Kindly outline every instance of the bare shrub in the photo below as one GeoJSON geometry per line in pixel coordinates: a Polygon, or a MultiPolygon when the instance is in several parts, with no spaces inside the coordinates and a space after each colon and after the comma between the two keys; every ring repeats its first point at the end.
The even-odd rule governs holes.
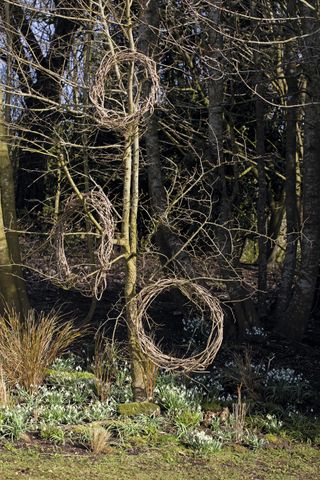
{"type": "Polygon", "coordinates": [[[8,384],[13,386],[18,385],[29,391],[37,389],[42,383],[50,366],[58,356],[70,346],[81,334],[80,330],[75,328],[72,321],[62,322],[58,313],[52,311],[48,314],[42,313],[37,317],[35,310],[29,310],[26,318],[22,320],[14,309],[7,309],[6,313],[0,317],[0,364],[8,384]]]}

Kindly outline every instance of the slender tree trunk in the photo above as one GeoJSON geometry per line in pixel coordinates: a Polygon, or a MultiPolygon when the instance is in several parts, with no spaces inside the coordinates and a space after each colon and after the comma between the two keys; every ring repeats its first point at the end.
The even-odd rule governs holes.
{"type": "MultiPolygon", "coordinates": [[[[137,221],[139,202],[139,180],[140,158],[139,126],[137,125],[126,132],[125,144],[124,163],[123,205],[122,218],[122,240],[126,263],[125,295],[126,307],[126,316],[131,354],[131,366],[132,388],[134,400],[140,402],[148,400],[148,373],[146,369],[147,359],[141,350],[137,340],[135,327],[137,316],[137,303],[136,299],[137,279],[138,234],[137,225],[137,221]]],[[[134,52],[136,48],[135,42],[132,30],[132,15],[131,8],[132,4],[130,0],[126,0],[126,10],[127,34],[131,51],[134,52]]],[[[134,80],[134,60],[130,67],[128,87],[128,105],[129,113],[134,113],[136,106],[133,98],[134,80]]]]}
{"type": "Polygon", "coordinates": [[[139,194],[139,169],[140,157],[139,134],[138,126],[133,133],[130,155],[131,159],[131,183],[130,202],[129,233],[128,242],[125,247],[127,251],[127,270],[125,290],[125,294],[127,309],[127,320],[131,353],[132,388],[135,401],[143,401],[148,400],[148,391],[147,387],[148,381],[148,372],[146,369],[147,359],[141,350],[137,340],[134,326],[137,318],[136,288],[137,284],[137,246],[138,240],[137,221],[139,194]]]}
{"type": "MultiPolygon", "coordinates": [[[[6,229],[8,229],[6,235],[9,249],[13,264],[12,269],[15,276],[15,282],[19,295],[20,307],[21,313],[26,313],[29,308],[29,303],[22,271],[21,262],[21,258],[18,235],[14,231],[17,227],[16,217],[15,188],[13,167],[10,156],[8,143],[6,141],[6,132],[10,136],[12,87],[13,74],[12,67],[13,60],[12,55],[13,44],[11,31],[6,31],[7,52],[6,75],[6,82],[7,90],[4,95],[0,86],[0,134],[2,146],[1,147],[0,170],[0,189],[2,192],[2,204],[3,222],[6,229]],[[4,114],[4,119],[2,115],[2,102],[3,98],[5,99],[4,114]]],[[[7,25],[10,25],[11,9],[11,4],[5,3],[5,20],[7,25]]]]}
{"type": "MultiPolygon", "coordinates": [[[[286,74],[287,88],[287,99],[286,144],[286,176],[285,189],[286,197],[285,201],[286,213],[286,228],[287,232],[286,239],[286,251],[283,266],[276,308],[276,317],[279,328],[283,328],[282,323],[285,318],[283,314],[288,306],[290,301],[296,266],[298,230],[299,221],[298,217],[297,200],[296,192],[297,188],[296,178],[297,170],[296,160],[297,154],[297,140],[296,136],[297,126],[297,107],[293,106],[298,104],[299,98],[298,75],[296,65],[293,56],[290,43],[286,49],[286,54],[287,66],[285,70],[286,74]]],[[[296,14],[296,2],[292,0],[288,2],[288,14],[293,18],[296,14]]]]}
{"type": "Polygon", "coordinates": [[[315,11],[305,6],[303,26],[305,35],[307,34],[303,56],[305,72],[308,79],[304,125],[304,153],[302,171],[302,224],[301,247],[301,263],[292,298],[279,328],[282,333],[291,339],[299,340],[304,333],[310,317],[319,269],[320,251],[320,223],[319,219],[320,205],[320,119],[320,81],[319,50],[320,37],[319,32],[319,21],[315,18],[316,6],[316,2],[311,0],[310,5],[315,7],[315,11]]]}
{"type": "MultiPolygon", "coordinates": [[[[6,241],[10,262],[10,271],[13,276],[10,281],[15,284],[15,288],[18,293],[18,301],[16,301],[15,309],[20,313],[26,313],[29,307],[28,296],[27,298],[26,288],[22,273],[20,252],[18,236],[16,232],[17,228],[16,221],[15,198],[13,172],[6,139],[6,129],[2,112],[2,92],[0,88],[0,182],[1,204],[1,221],[6,231],[6,241]]],[[[6,301],[11,304],[15,303],[7,298],[6,301]]],[[[7,282],[9,280],[7,275],[7,282]]]]}
{"type": "Polygon", "coordinates": [[[148,381],[146,367],[147,359],[141,350],[136,337],[135,325],[137,316],[136,289],[137,287],[137,243],[138,239],[137,224],[137,218],[139,194],[139,164],[140,158],[139,135],[138,127],[136,127],[132,133],[126,140],[125,156],[124,160],[125,164],[124,191],[123,198],[122,233],[123,247],[126,260],[125,296],[126,306],[126,317],[131,355],[131,364],[132,386],[133,394],[135,401],[144,401],[148,399],[147,383],[148,381]]]}
{"type": "Polygon", "coordinates": [[[208,86],[208,95],[209,105],[208,109],[209,139],[211,157],[210,161],[213,168],[212,185],[217,185],[220,203],[219,225],[214,233],[219,249],[217,256],[221,272],[221,277],[226,279],[226,285],[237,324],[237,331],[239,336],[244,335],[246,330],[257,324],[258,320],[255,308],[247,292],[234,268],[235,260],[232,253],[232,239],[227,229],[231,226],[231,211],[230,198],[228,194],[224,163],[224,150],[223,146],[224,134],[224,92],[223,57],[222,53],[223,45],[223,38],[219,30],[221,26],[221,12],[222,2],[210,2],[210,25],[208,33],[208,56],[211,62],[210,76],[208,86]]]}
{"type": "MultiPolygon", "coordinates": [[[[265,78],[260,66],[261,62],[261,47],[257,46],[255,50],[254,57],[255,66],[257,70],[256,81],[256,88],[257,94],[255,102],[256,118],[256,149],[257,161],[258,183],[257,220],[258,245],[259,249],[258,260],[258,311],[260,319],[267,316],[267,306],[266,302],[267,282],[268,245],[267,236],[267,217],[266,213],[267,199],[267,180],[265,170],[266,153],[265,148],[265,113],[266,108],[265,103],[265,78]]],[[[251,6],[252,12],[254,16],[260,15],[257,6],[257,2],[254,0],[251,6]]],[[[258,30],[257,34],[262,33],[258,30]]]]}
{"type": "Polygon", "coordinates": [[[286,222],[285,213],[285,196],[283,192],[279,200],[276,201],[269,188],[268,195],[268,206],[270,210],[270,219],[267,226],[267,238],[268,236],[267,248],[268,268],[272,270],[277,270],[282,263],[281,259],[283,259],[285,246],[286,222]]]}
{"type": "MultiPolygon", "coordinates": [[[[178,275],[192,276],[193,270],[189,256],[183,249],[183,242],[175,232],[173,232],[166,218],[167,204],[167,199],[163,181],[160,146],[159,141],[157,111],[148,119],[146,130],[144,136],[146,147],[148,166],[147,172],[148,176],[148,187],[151,204],[152,209],[156,226],[155,237],[155,241],[159,249],[161,262],[166,269],[178,275]]],[[[139,49],[146,55],[152,58],[156,57],[157,40],[159,25],[159,4],[156,0],[144,1],[144,6],[141,17],[141,25],[139,35],[139,49]]]]}
{"type": "Polygon", "coordinates": [[[0,189],[0,313],[2,313],[7,306],[12,307],[20,314],[22,313],[22,307],[20,302],[19,294],[16,285],[15,278],[13,270],[6,236],[3,221],[3,214],[1,202],[2,197],[0,189]]]}
{"type": "MultiPolygon", "coordinates": [[[[92,55],[92,35],[90,21],[87,25],[87,31],[85,36],[84,57],[84,83],[85,87],[83,90],[83,108],[84,112],[83,119],[83,131],[82,135],[83,155],[83,163],[84,183],[85,191],[89,192],[90,188],[89,177],[90,172],[89,165],[89,152],[88,148],[89,142],[88,135],[89,123],[88,125],[89,88],[90,70],[92,55]]],[[[89,324],[92,320],[96,310],[97,304],[97,300],[94,295],[91,299],[91,304],[88,312],[84,320],[84,324],[89,324]]],[[[94,252],[94,245],[92,235],[87,235],[87,248],[92,266],[92,270],[94,270],[95,261],[94,252]]],[[[86,228],[89,232],[89,220],[86,218],[86,228]]],[[[90,0],[89,5],[90,11],[92,11],[92,0],[90,0]]]]}
{"type": "Polygon", "coordinates": [[[266,220],[267,186],[267,182],[265,172],[265,112],[264,100],[260,97],[263,95],[263,89],[261,83],[263,78],[258,78],[259,85],[258,85],[257,89],[259,96],[256,100],[256,120],[257,124],[256,129],[256,148],[257,158],[258,180],[259,188],[257,206],[257,224],[259,253],[258,262],[258,304],[259,316],[260,318],[265,317],[267,313],[266,302],[267,280],[267,243],[266,220]]]}

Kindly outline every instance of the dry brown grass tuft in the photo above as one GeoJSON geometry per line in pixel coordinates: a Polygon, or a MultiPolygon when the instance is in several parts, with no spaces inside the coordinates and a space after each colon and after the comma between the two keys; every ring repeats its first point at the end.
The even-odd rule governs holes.
{"type": "Polygon", "coordinates": [[[247,348],[241,353],[233,353],[233,367],[226,369],[224,374],[227,381],[232,384],[241,384],[244,392],[246,396],[254,401],[261,401],[261,376],[254,367],[254,363],[252,359],[252,351],[247,348]]]}
{"type": "Polygon", "coordinates": [[[91,431],[90,440],[90,448],[93,453],[97,455],[99,454],[106,453],[109,451],[110,447],[109,443],[112,435],[110,431],[102,427],[93,427],[91,431]]]}
{"type": "Polygon", "coordinates": [[[115,381],[117,375],[118,363],[121,355],[120,348],[118,344],[109,340],[104,333],[99,331],[96,335],[95,340],[95,349],[94,360],[92,368],[95,376],[95,382],[97,393],[101,401],[105,401],[108,399],[112,382],[115,381]]]}
{"type": "Polygon", "coordinates": [[[80,330],[75,328],[72,321],[62,322],[59,314],[53,311],[47,314],[42,313],[37,316],[34,310],[29,310],[26,319],[21,319],[14,309],[7,309],[6,313],[0,316],[0,364],[2,368],[5,379],[9,386],[13,386],[18,385],[30,391],[37,389],[42,383],[50,366],[58,356],[70,346],[81,334],[80,330]]]}
{"type": "Polygon", "coordinates": [[[8,391],[4,374],[3,369],[0,365],[0,407],[8,405],[9,401],[9,395],[8,391]]]}
{"type": "Polygon", "coordinates": [[[237,388],[237,402],[232,404],[233,410],[233,415],[236,438],[236,441],[242,441],[243,437],[246,417],[247,411],[247,405],[242,400],[242,396],[241,391],[242,385],[240,384],[237,388]]]}
{"type": "Polygon", "coordinates": [[[145,383],[147,395],[147,400],[152,401],[154,397],[154,392],[159,371],[159,367],[152,362],[152,360],[147,357],[144,362],[145,383]]]}

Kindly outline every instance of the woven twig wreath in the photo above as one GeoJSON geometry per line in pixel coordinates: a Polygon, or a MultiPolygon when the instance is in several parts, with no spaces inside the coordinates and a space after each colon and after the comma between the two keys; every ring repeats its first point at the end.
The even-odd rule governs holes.
{"type": "MultiPolygon", "coordinates": [[[[122,51],[113,54],[109,53],[105,55],[96,73],[96,82],[92,88],[90,94],[90,98],[97,111],[97,116],[100,122],[104,127],[112,130],[125,131],[133,125],[139,123],[146,113],[151,112],[156,102],[159,86],[159,78],[157,73],[156,64],[151,58],[139,52],[122,51]],[[135,104],[135,108],[133,112],[128,112],[126,108],[127,98],[127,93],[123,86],[119,85],[119,90],[122,90],[122,101],[114,104],[112,109],[106,106],[108,87],[112,80],[121,83],[121,79],[115,80],[116,73],[113,71],[111,76],[111,70],[117,68],[127,62],[134,62],[135,66],[142,64],[145,78],[148,82],[147,94],[145,98],[135,104]]],[[[140,80],[135,72],[136,80],[139,84],[140,80]]]]}
{"type": "Polygon", "coordinates": [[[223,336],[223,312],[219,300],[211,295],[210,292],[203,287],[191,281],[183,279],[162,279],[157,282],[142,289],[137,296],[138,312],[136,327],[137,339],[143,352],[157,365],[168,370],[181,370],[187,372],[204,370],[212,363],[218,352],[222,342],[223,336]],[[212,324],[211,330],[205,346],[203,350],[193,356],[182,358],[177,358],[162,352],[154,342],[151,337],[146,334],[144,327],[144,323],[148,317],[147,311],[151,304],[160,293],[171,288],[178,288],[185,297],[198,308],[206,309],[209,313],[209,319],[212,324]]]}
{"type": "Polygon", "coordinates": [[[110,260],[112,252],[115,228],[115,225],[112,213],[112,204],[101,189],[96,189],[83,194],[83,201],[76,194],[72,194],[66,203],[65,208],[54,228],[52,234],[54,238],[58,272],[57,279],[60,284],[68,288],[73,288],[79,290],[83,295],[90,296],[95,296],[99,301],[107,285],[107,273],[110,267],[110,260]],[[67,258],[65,250],[65,235],[74,218],[85,220],[86,224],[90,226],[89,230],[99,237],[99,244],[94,253],[94,265],[90,265],[82,263],[71,266],[67,258]],[[100,226],[99,231],[96,225],[100,226]]]}

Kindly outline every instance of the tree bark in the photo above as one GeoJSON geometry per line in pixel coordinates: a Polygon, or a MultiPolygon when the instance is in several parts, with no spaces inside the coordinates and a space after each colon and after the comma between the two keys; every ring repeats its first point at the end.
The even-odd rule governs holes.
{"type": "MultiPolygon", "coordinates": [[[[156,227],[155,232],[155,241],[160,253],[160,259],[162,264],[166,270],[171,271],[175,274],[189,277],[193,275],[193,270],[189,256],[183,249],[183,241],[179,238],[178,234],[173,232],[166,217],[167,206],[167,199],[163,181],[161,161],[161,154],[159,138],[159,129],[157,115],[157,110],[148,120],[144,138],[146,147],[147,159],[148,190],[156,227]]],[[[141,25],[139,35],[139,48],[144,54],[153,58],[157,55],[157,48],[159,23],[160,19],[159,14],[159,2],[152,0],[144,3],[144,7],[141,18],[141,25]]]]}
{"type": "Polygon", "coordinates": [[[11,307],[15,309],[19,315],[22,313],[22,307],[20,303],[19,294],[16,285],[15,278],[12,266],[9,249],[4,227],[3,220],[3,215],[1,202],[2,196],[0,190],[0,313],[3,313],[6,307],[11,307]]]}
{"type": "Polygon", "coordinates": [[[233,256],[232,240],[228,230],[232,222],[230,199],[228,194],[224,163],[224,81],[224,71],[222,50],[223,46],[223,37],[219,30],[221,26],[221,9],[223,2],[210,2],[210,25],[208,33],[208,55],[211,63],[208,87],[208,98],[209,102],[208,113],[208,124],[209,130],[208,134],[210,149],[210,159],[212,171],[212,185],[217,185],[218,191],[213,192],[213,196],[220,195],[219,208],[220,212],[218,222],[213,218],[214,223],[219,224],[213,233],[217,241],[218,249],[217,256],[222,278],[226,279],[226,286],[235,318],[239,337],[243,336],[247,330],[258,323],[257,313],[246,289],[242,284],[239,274],[235,272],[235,265],[237,261],[233,256]]]}
{"type": "Polygon", "coordinates": [[[262,78],[259,74],[257,90],[259,94],[258,98],[256,100],[256,146],[257,160],[258,182],[257,219],[258,244],[259,248],[258,265],[258,303],[259,317],[261,318],[267,315],[266,301],[267,281],[267,243],[266,220],[267,186],[265,171],[265,108],[263,99],[260,97],[263,95],[262,78]]]}
{"type": "MultiPolygon", "coordinates": [[[[296,163],[297,151],[297,139],[296,135],[297,127],[297,105],[299,101],[299,95],[298,76],[294,54],[290,44],[286,47],[285,58],[287,65],[285,70],[287,86],[287,101],[286,122],[286,177],[285,188],[286,228],[286,249],[281,278],[278,294],[275,314],[279,328],[284,328],[281,325],[285,317],[283,314],[289,305],[292,292],[292,288],[296,269],[297,248],[299,221],[298,210],[297,206],[296,183],[297,167],[296,163]]],[[[292,0],[288,2],[288,16],[293,17],[296,15],[296,2],[292,0]]],[[[291,30],[287,33],[291,34],[291,30]]]]}
{"type": "Polygon", "coordinates": [[[308,3],[315,7],[315,11],[305,6],[304,11],[303,28],[306,35],[303,56],[305,74],[308,79],[304,125],[304,151],[302,171],[302,224],[301,247],[301,263],[292,298],[279,327],[280,332],[291,339],[296,340],[301,339],[309,321],[315,293],[316,282],[319,270],[320,250],[320,224],[319,220],[320,202],[320,134],[320,88],[319,45],[320,40],[319,29],[319,22],[315,16],[317,2],[313,1],[308,3]]]}
{"type": "Polygon", "coordinates": [[[29,308],[29,304],[25,284],[22,273],[20,252],[16,223],[15,200],[13,173],[6,140],[6,131],[2,109],[2,92],[0,88],[0,181],[1,213],[0,217],[1,225],[1,248],[0,269],[2,270],[1,277],[1,288],[5,303],[15,308],[18,313],[25,314],[29,308]]]}

